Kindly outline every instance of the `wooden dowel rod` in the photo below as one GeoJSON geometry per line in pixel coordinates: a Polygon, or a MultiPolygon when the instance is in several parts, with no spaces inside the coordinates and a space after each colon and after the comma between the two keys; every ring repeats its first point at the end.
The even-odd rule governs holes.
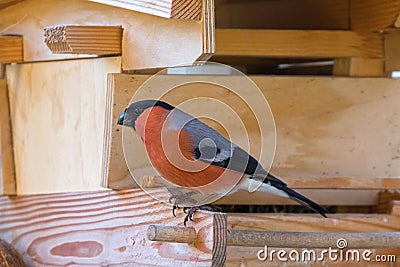
{"type": "MultiPolygon", "coordinates": [[[[400,248],[400,232],[308,232],[286,232],[242,230],[227,230],[227,246],[262,247],[266,246],[280,248],[331,248],[335,249],[350,248],[357,248],[361,249],[368,248],[400,248]]],[[[196,238],[196,233],[194,227],[184,227],[160,225],[150,225],[147,232],[149,240],[154,241],[176,242],[183,243],[193,243],[196,238]]]]}
{"type": "Polygon", "coordinates": [[[400,247],[400,232],[325,232],[273,232],[242,230],[227,230],[227,242],[228,246],[264,247],[266,244],[270,247],[289,248],[329,248],[327,247],[338,248],[396,248],[400,247]]]}
{"type": "Polygon", "coordinates": [[[147,230],[147,236],[150,241],[160,241],[169,242],[182,243],[186,243],[190,244],[194,242],[196,238],[196,230],[192,227],[169,226],[163,225],[150,225],[147,230]]]}

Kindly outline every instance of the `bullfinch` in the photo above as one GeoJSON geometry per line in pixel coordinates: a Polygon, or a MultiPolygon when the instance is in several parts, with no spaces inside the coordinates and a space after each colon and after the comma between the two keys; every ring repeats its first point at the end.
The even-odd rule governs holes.
{"type": "Polygon", "coordinates": [[[118,124],[132,128],[143,142],[150,161],[155,168],[165,179],[178,186],[198,188],[211,184],[217,180],[220,181],[206,193],[211,194],[210,190],[220,191],[227,190],[221,187],[227,186],[228,194],[241,190],[250,190],[252,183],[257,185],[257,191],[271,194],[291,199],[313,210],[326,218],[326,211],[316,203],[304,196],[291,189],[282,181],[264,169],[258,161],[244,150],[224,137],[218,132],[196,118],[169,104],[158,100],[142,100],[131,104],[119,117],[118,124]]]}

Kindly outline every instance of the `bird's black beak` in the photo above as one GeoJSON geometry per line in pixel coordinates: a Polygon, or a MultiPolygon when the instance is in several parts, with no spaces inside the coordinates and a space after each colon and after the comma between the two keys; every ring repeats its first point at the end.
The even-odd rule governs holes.
{"type": "Polygon", "coordinates": [[[118,124],[119,125],[123,125],[124,120],[127,109],[125,109],[125,111],[121,113],[118,119],[117,125],[118,124]]]}

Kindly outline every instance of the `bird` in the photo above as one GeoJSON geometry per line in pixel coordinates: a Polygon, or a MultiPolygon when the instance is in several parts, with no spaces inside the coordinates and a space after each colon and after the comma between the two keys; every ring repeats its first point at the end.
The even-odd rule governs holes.
{"type": "MultiPolygon", "coordinates": [[[[119,116],[117,124],[133,129],[142,141],[148,156],[155,169],[166,179],[177,186],[199,188],[212,184],[206,193],[211,194],[210,190],[225,192],[231,194],[240,190],[254,191],[254,188],[261,192],[291,199],[325,217],[327,211],[315,202],[288,187],[283,181],[264,169],[260,163],[252,156],[239,146],[230,141],[205,123],[185,112],[161,100],[146,99],[131,103],[119,116]],[[221,178],[222,182],[212,183],[221,178]]],[[[194,212],[199,207],[193,207],[185,218],[184,225],[190,219],[191,221],[194,212]]],[[[174,204],[173,213],[175,209],[174,204]]]]}

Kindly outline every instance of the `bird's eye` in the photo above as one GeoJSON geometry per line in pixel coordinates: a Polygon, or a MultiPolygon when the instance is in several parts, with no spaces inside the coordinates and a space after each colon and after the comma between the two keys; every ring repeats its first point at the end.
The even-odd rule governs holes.
{"type": "Polygon", "coordinates": [[[134,112],[136,115],[139,115],[144,111],[140,108],[136,108],[135,107],[134,112]]]}

